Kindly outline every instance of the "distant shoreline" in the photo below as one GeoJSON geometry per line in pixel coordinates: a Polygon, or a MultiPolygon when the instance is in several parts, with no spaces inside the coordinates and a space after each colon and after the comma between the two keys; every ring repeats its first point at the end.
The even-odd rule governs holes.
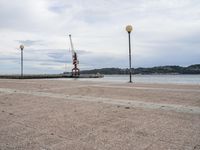
{"type": "MultiPolygon", "coordinates": [[[[148,68],[141,68],[143,67],[135,68],[131,68],[132,74],[135,75],[200,75],[200,64],[195,64],[187,67],[175,66],[160,66],[148,68]]],[[[99,69],[83,70],[80,71],[81,76],[82,75],[121,75],[129,75],[129,69],[127,68],[103,68],[99,69]]],[[[39,75],[46,76],[59,76],[57,77],[64,76],[70,76],[71,74],[71,72],[66,72],[62,73],[57,73],[53,74],[49,73],[39,74],[32,73],[34,74],[26,74],[25,72],[25,75],[29,76],[41,76],[39,75]]],[[[1,74],[0,72],[0,76],[19,76],[19,74],[1,74]]]]}
{"type": "MultiPolygon", "coordinates": [[[[160,66],[148,68],[141,68],[143,67],[137,68],[131,68],[132,74],[152,75],[156,75],[156,74],[160,75],[173,74],[171,75],[184,74],[200,74],[200,64],[194,64],[196,65],[191,65],[187,67],[175,66],[160,66]]],[[[120,68],[101,68],[103,69],[99,69],[85,70],[81,71],[81,74],[96,74],[98,73],[106,75],[118,75],[122,74],[127,75],[129,74],[129,69],[127,68],[124,69],[120,68]]]]}

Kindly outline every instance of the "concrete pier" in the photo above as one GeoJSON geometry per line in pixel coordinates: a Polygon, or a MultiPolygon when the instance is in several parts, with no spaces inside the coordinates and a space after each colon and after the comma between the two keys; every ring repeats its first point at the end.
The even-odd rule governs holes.
{"type": "Polygon", "coordinates": [[[75,80],[64,80],[28,79],[22,80],[14,79],[0,79],[0,149],[3,150],[101,150],[190,150],[200,150],[200,85],[157,84],[133,83],[135,84],[123,83],[94,82],[75,80]]]}

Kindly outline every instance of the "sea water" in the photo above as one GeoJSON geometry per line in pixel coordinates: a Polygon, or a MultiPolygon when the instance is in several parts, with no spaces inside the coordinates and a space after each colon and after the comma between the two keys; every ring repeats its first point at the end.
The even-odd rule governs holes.
{"type": "MultiPolygon", "coordinates": [[[[200,86],[200,75],[132,75],[132,80],[133,82],[142,83],[163,83],[184,84],[199,84],[200,86]]],[[[85,78],[81,78],[77,80],[92,81],[109,82],[129,82],[129,75],[104,75],[104,78],[85,78]]]]}

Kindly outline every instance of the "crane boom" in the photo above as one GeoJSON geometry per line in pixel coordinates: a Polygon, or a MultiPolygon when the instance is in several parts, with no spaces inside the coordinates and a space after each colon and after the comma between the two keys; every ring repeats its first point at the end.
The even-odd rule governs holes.
{"type": "Polygon", "coordinates": [[[69,36],[71,46],[71,50],[73,54],[72,53],[72,56],[75,52],[72,40],[71,35],[70,33],[69,36]]]}

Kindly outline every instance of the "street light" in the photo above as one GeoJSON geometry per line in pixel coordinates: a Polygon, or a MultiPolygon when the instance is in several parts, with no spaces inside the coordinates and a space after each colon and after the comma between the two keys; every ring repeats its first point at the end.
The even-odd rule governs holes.
{"type": "Polygon", "coordinates": [[[23,76],[23,52],[24,46],[22,45],[20,45],[21,53],[21,79],[23,76]]]}
{"type": "Polygon", "coordinates": [[[130,34],[132,30],[133,29],[131,25],[127,25],[126,28],[127,33],[128,32],[129,46],[129,69],[130,81],[128,82],[132,83],[132,77],[131,64],[131,43],[130,34]]]}

